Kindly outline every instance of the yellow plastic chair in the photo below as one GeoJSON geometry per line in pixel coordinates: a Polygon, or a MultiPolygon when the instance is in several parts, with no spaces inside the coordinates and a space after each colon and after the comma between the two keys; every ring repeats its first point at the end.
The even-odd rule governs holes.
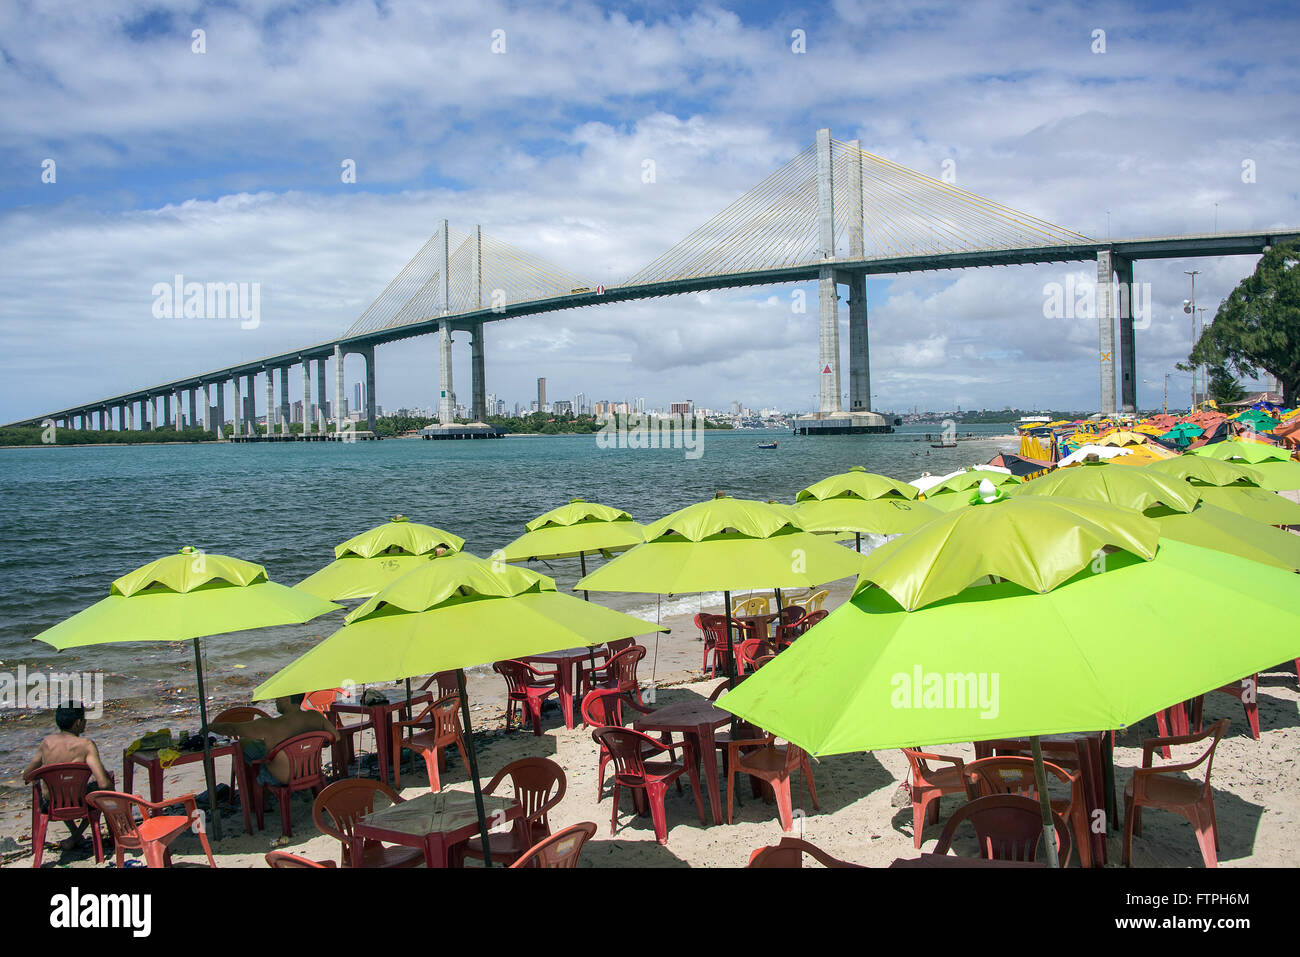
{"type": "Polygon", "coordinates": [[[810,614],[814,612],[822,610],[823,601],[828,597],[828,589],[822,589],[814,594],[804,602],[805,613],[810,614]]]}
{"type": "Polygon", "coordinates": [[[733,617],[738,616],[769,614],[769,602],[767,597],[759,596],[744,599],[734,603],[732,613],[733,617]]]}

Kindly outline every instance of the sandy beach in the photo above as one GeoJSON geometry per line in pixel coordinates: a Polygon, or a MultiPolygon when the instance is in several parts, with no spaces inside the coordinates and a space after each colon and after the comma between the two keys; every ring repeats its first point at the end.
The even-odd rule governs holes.
{"type": "MultiPolygon", "coordinates": [[[[542,737],[520,729],[504,732],[504,682],[492,673],[471,675],[469,690],[480,774],[484,783],[503,766],[519,758],[542,755],[558,762],[566,773],[567,793],[550,817],[553,830],[586,820],[599,826],[583,854],[583,867],[741,867],[755,848],[776,843],[783,836],[774,805],[754,800],[744,785],[733,825],[700,827],[689,784],[681,794],[670,788],[667,800],[668,844],[657,844],[649,819],[634,816],[631,800],[624,794],[617,835],[610,836],[611,798],[596,803],[597,748],[588,728],[565,729],[557,703],[547,705],[542,737]]],[[[1216,752],[1212,779],[1221,840],[1220,867],[1290,866],[1300,835],[1300,762],[1300,698],[1294,669],[1261,675],[1259,693],[1260,741],[1252,741],[1241,704],[1224,694],[1206,696],[1206,722],[1228,717],[1232,727],[1216,752]]],[[[831,756],[813,764],[820,809],[814,810],[801,775],[794,779],[795,831],[836,857],[880,868],[901,857],[914,857],[910,805],[892,806],[908,762],[898,750],[831,756]]],[[[664,618],[671,634],[641,639],[649,651],[639,670],[642,685],[660,707],[691,694],[707,695],[721,679],[701,680],[702,643],[688,613],[664,618]]],[[[251,836],[244,833],[237,813],[224,815],[228,835],[214,849],[219,867],[264,867],[264,854],[276,846],[317,859],[339,859],[340,844],[314,828],[309,797],[299,794],[292,803],[293,837],[280,845],[279,811],[269,799],[265,830],[251,836]]],[[[1201,859],[1191,826],[1175,815],[1154,811],[1145,814],[1143,834],[1134,843],[1134,866],[1201,868],[1201,859]]],[[[13,795],[0,814],[0,855],[8,868],[32,866],[29,809],[13,795]]],[[[1115,752],[1117,798],[1121,804],[1124,785],[1141,761],[1141,741],[1157,734],[1154,719],[1147,719],[1118,737],[1115,752]]],[[[201,767],[193,763],[164,777],[168,797],[203,790],[201,767]]],[[[50,844],[44,866],[96,867],[89,847],[63,855],[50,844]]],[[[175,862],[181,866],[205,864],[197,839],[186,835],[175,845],[175,862]]],[[[416,761],[400,792],[409,799],[429,790],[422,761],[416,761]]],[[[452,752],[442,781],[445,788],[471,790],[462,765],[452,752]]],[[[923,850],[931,849],[958,798],[944,800],[940,825],[925,828],[923,850]]],[[[1108,866],[1120,867],[1121,830],[1108,832],[1108,866]]],[[[961,742],[932,750],[973,759],[972,743],[961,742]]],[[[827,608],[846,600],[851,582],[834,584],[827,608]]],[[[109,770],[121,775],[120,753],[106,756],[109,770]]],[[[365,733],[358,741],[362,751],[374,750],[374,736],[365,733]]],[[[224,758],[217,765],[218,781],[228,780],[229,768],[224,758]]],[[[67,835],[60,824],[51,828],[51,842],[67,835]]],[[[725,822],[726,780],[720,782],[725,822]]]]}

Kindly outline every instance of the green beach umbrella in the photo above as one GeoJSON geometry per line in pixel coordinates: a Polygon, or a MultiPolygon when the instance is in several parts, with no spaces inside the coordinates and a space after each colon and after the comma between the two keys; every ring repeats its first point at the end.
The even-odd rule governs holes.
{"type": "Polygon", "coordinates": [[[1013,490],[1007,486],[1020,486],[1022,480],[1010,474],[990,469],[975,468],[947,478],[922,492],[924,503],[942,512],[950,512],[961,508],[971,503],[973,491],[985,482],[1009,495],[1013,490]]]}
{"type": "Polygon", "coordinates": [[[1285,461],[1291,456],[1287,449],[1260,442],[1229,439],[1223,441],[1206,445],[1191,451],[1189,454],[1225,461],[1235,461],[1253,466],[1259,463],[1279,460],[1285,461]]]}
{"type": "Polygon", "coordinates": [[[644,526],[634,521],[629,513],[611,507],[574,498],[568,504],[549,511],[527,523],[525,533],[493,554],[494,560],[516,562],[579,557],[582,576],[586,576],[586,555],[598,552],[608,559],[615,552],[624,551],[644,541],[644,526]]]}
{"type": "Polygon", "coordinates": [[[252,693],[255,701],[319,688],[393,680],[456,669],[462,712],[470,752],[468,756],[485,850],[488,842],[463,671],[466,667],[582,645],[589,645],[668,629],[556,591],[554,580],[533,571],[461,552],[421,566],[394,582],[348,615],[342,628],[267,680],[252,693]]]}
{"type": "Polygon", "coordinates": [[[1164,476],[1145,467],[1133,468],[1118,468],[1100,462],[1081,464],[1056,471],[1028,482],[1013,492],[1017,500],[1039,496],[1059,496],[1073,499],[1103,502],[1141,511],[1159,503],[1182,513],[1191,511],[1200,499],[1199,490],[1180,479],[1164,476]]]}
{"type": "Polygon", "coordinates": [[[1160,526],[1162,540],[1169,539],[1225,552],[1294,572],[1300,571],[1300,536],[1273,527],[1219,507],[1202,502],[1191,513],[1179,513],[1160,506],[1148,509],[1145,514],[1155,519],[1160,526]]]}
{"type": "Polygon", "coordinates": [[[862,555],[802,529],[797,512],[789,506],[720,496],[711,500],[688,506],[646,526],[645,541],[579,581],[577,587],[593,591],[669,594],[722,591],[724,595],[724,614],[727,620],[729,678],[734,679],[734,655],[730,619],[732,591],[759,588],[809,587],[856,575],[861,567],[862,555]]]}
{"type": "Polygon", "coordinates": [[[293,587],[299,590],[329,600],[338,601],[370,597],[403,575],[439,555],[459,552],[465,546],[462,538],[432,526],[410,522],[405,515],[396,515],[388,522],[348,539],[334,549],[335,560],[293,587]]]}
{"type": "Polygon", "coordinates": [[[1270,525],[1300,525],[1300,505],[1270,491],[1258,488],[1240,487],[1195,487],[1203,502],[1238,514],[1252,520],[1270,525]]]}
{"type": "Polygon", "coordinates": [[[849,472],[828,477],[798,492],[794,509],[803,528],[808,531],[834,533],[841,537],[851,532],[855,537],[856,549],[861,551],[861,534],[893,535],[907,531],[938,515],[938,511],[927,505],[915,501],[918,490],[908,483],[866,471],[862,466],[853,466],[849,472]]]}
{"type": "Polygon", "coordinates": [[[906,482],[867,471],[863,466],[852,466],[848,472],[830,476],[798,492],[796,496],[796,503],[815,499],[821,501],[847,497],[863,500],[890,498],[916,499],[918,492],[916,487],[906,482]]]}
{"type": "Polygon", "coordinates": [[[1251,465],[1252,470],[1259,475],[1259,483],[1262,488],[1274,491],[1285,491],[1300,490],[1300,462],[1291,459],[1261,461],[1251,465]]]}
{"type": "Polygon", "coordinates": [[[1246,466],[1196,455],[1180,455],[1141,466],[1145,470],[1173,478],[1179,478],[1195,486],[1232,487],[1258,487],[1258,474],[1246,466]]]}
{"type": "Polygon", "coordinates": [[[216,794],[207,730],[206,698],[203,681],[200,638],[271,626],[302,623],[334,610],[341,606],[270,581],[263,566],[227,556],[207,553],[188,546],[175,555],[155,560],[113,581],[108,597],[34,637],[58,649],[135,641],[192,641],[204,743],[204,767],[216,839],[221,839],[221,821],[216,811],[216,794]]]}
{"type": "MultiPolygon", "coordinates": [[[[1153,559],[1125,549],[1102,552],[1102,560],[1081,551],[1077,533],[1059,521],[1046,541],[1036,541],[1029,556],[1009,546],[981,568],[1004,580],[969,588],[909,612],[865,571],[852,599],[719,701],[719,706],[817,755],[1028,736],[1033,747],[1049,860],[1056,861],[1038,736],[1125,728],[1163,708],[1300,654],[1300,577],[1235,556],[1174,541],[1160,541],[1153,559]],[[1043,581],[1065,579],[1043,594],[1017,580],[1031,566],[1043,581]],[[1240,631],[1243,621],[1250,621],[1251,641],[1226,640],[1240,631]]],[[[914,556],[923,567],[940,569],[988,546],[989,526],[965,522],[966,513],[957,513],[933,524],[951,523],[949,535],[931,535],[932,551],[914,556]]],[[[1112,506],[1108,526],[1140,542],[1150,541],[1154,521],[1112,506]]],[[[1003,511],[1008,533],[1022,527],[1017,514],[1039,503],[1015,497],[970,511],[1003,511]]]]}

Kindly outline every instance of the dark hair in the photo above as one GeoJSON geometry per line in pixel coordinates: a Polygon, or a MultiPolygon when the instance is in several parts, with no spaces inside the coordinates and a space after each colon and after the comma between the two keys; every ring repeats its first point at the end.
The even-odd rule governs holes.
{"type": "Polygon", "coordinates": [[[78,721],[84,720],[85,710],[81,702],[73,701],[57,707],[55,714],[56,726],[63,732],[71,731],[78,721]]]}
{"type": "Polygon", "coordinates": [[[305,693],[298,693],[288,696],[295,706],[301,707],[306,697],[305,693]]]}

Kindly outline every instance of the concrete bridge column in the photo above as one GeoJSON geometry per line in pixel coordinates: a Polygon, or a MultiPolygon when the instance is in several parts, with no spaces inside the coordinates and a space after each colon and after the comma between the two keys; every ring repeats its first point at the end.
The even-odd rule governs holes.
{"type": "Polygon", "coordinates": [[[452,379],[452,343],[451,330],[448,322],[444,320],[439,325],[438,345],[439,353],[439,380],[440,386],[438,412],[439,423],[445,425],[454,425],[454,399],[452,379]]]}
{"type": "Polygon", "coordinates": [[[159,396],[153,396],[151,400],[150,419],[150,429],[155,430],[161,427],[166,421],[167,417],[165,413],[166,401],[159,396]]]}
{"type": "Polygon", "coordinates": [[[335,370],[335,397],[332,411],[336,424],[336,435],[340,434],[343,430],[344,386],[344,370],[345,356],[341,346],[336,345],[334,350],[335,370]]]}
{"type": "Polygon", "coordinates": [[[1096,307],[1098,320],[1100,364],[1100,411],[1103,416],[1115,414],[1116,408],[1114,362],[1114,320],[1113,253],[1107,249],[1097,253],[1097,284],[1096,307]]]}
{"type": "Polygon", "coordinates": [[[374,351],[374,347],[370,346],[362,352],[366,365],[366,384],[365,395],[367,427],[372,433],[377,429],[377,405],[375,396],[376,384],[376,375],[374,351]]]}
{"type": "Polygon", "coordinates": [[[161,413],[157,418],[156,423],[159,428],[172,424],[171,398],[171,394],[163,394],[161,397],[161,413]]]}
{"type": "Polygon", "coordinates": [[[274,370],[270,368],[264,369],[265,377],[266,405],[266,434],[268,437],[272,434],[275,417],[274,388],[274,370]]]}
{"type": "Polygon", "coordinates": [[[328,419],[326,383],[326,357],[317,357],[317,388],[316,392],[317,402],[315,413],[319,432],[323,435],[328,433],[327,423],[328,419]]]}
{"type": "Polygon", "coordinates": [[[118,420],[117,431],[124,431],[128,428],[126,424],[129,411],[129,407],[127,403],[123,403],[117,407],[117,418],[118,420]]]}
{"type": "Polygon", "coordinates": [[[855,412],[871,411],[871,399],[867,292],[865,274],[855,273],[849,279],[849,349],[850,411],[855,412]]]}
{"type": "Polygon", "coordinates": [[[218,439],[224,438],[225,410],[224,406],[225,386],[225,382],[220,380],[215,383],[215,427],[213,430],[218,439]]]}
{"type": "Polygon", "coordinates": [[[1119,285],[1118,308],[1119,327],[1120,391],[1120,407],[1123,412],[1136,413],[1136,398],[1135,335],[1133,324],[1134,293],[1133,288],[1133,263],[1131,259],[1116,255],[1113,260],[1119,285]]]}
{"type": "Polygon", "coordinates": [[[288,380],[289,374],[289,367],[285,366],[278,370],[280,401],[277,415],[281,435],[288,435],[290,431],[291,412],[289,400],[288,380]]]}
{"type": "MultiPolygon", "coordinates": [[[[195,385],[189,391],[188,403],[189,417],[189,426],[192,428],[197,426],[200,421],[197,408],[197,397],[199,386],[195,385]]],[[[201,420],[206,427],[208,416],[206,410],[201,420]]],[[[206,387],[204,393],[206,399],[206,387]]]]}
{"type": "Polygon", "coordinates": [[[177,389],[174,394],[174,413],[175,417],[173,423],[174,430],[179,433],[185,426],[185,422],[183,417],[181,395],[182,397],[182,390],[177,389]]]}
{"type": "Polygon", "coordinates": [[[311,434],[313,416],[311,398],[310,360],[302,359],[302,436],[311,434]]]}
{"type": "MultiPolygon", "coordinates": [[[[841,412],[839,361],[838,305],[837,287],[833,267],[821,268],[819,279],[819,412],[824,415],[841,412]]],[[[831,134],[829,129],[818,130],[816,143],[817,165],[819,252],[821,258],[828,259],[834,257],[834,217],[833,174],[831,150],[831,134]]]]}
{"type": "Polygon", "coordinates": [[[485,383],[485,350],[484,335],[486,324],[481,322],[472,332],[472,420],[478,422],[487,422],[487,417],[485,383]]]}

